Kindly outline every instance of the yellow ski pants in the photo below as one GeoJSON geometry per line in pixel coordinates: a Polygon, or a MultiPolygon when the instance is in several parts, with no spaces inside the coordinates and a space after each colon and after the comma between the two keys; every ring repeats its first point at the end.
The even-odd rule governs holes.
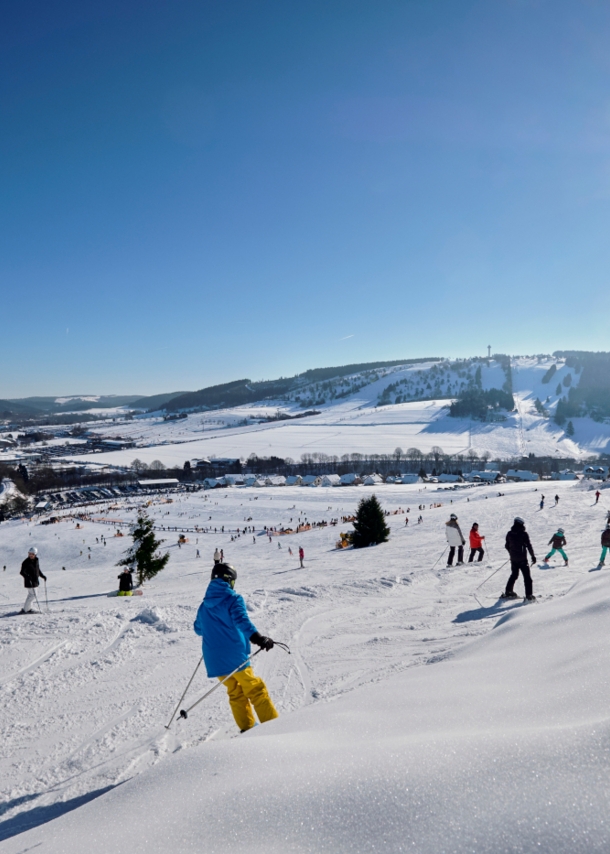
{"type": "MultiPolygon", "coordinates": [[[[256,724],[252,709],[253,706],[261,723],[277,718],[278,714],[270,697],[266,686],[263,680],[255,675],[250,666],[230,676],[225,683],[233,716],[240,731],[248,730],[256,724]]],[[[218,677],[221,681],[226,677],[218,677]]]]}

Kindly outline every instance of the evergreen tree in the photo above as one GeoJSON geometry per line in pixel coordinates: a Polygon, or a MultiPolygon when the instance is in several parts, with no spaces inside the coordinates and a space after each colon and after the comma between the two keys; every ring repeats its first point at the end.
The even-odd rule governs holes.
{"type": "Polygon", "coordinates": [[[567,408],[567,402],[564,398],[558,401],[555,414],[555,421],[560,427],[565,423],[567,416],[566,410],[567,408]]]}
{"type": "Polygon", "coordinates": [[[556,390],[556,395],[558,395],[558,396],[562,394],[562,387],[561,383],[559,383],[556,390]]]}
{"type": "Polygon", "coordinates": [[[575,432],[575,430],[572,421],[570,420],[567,425],[566,428],[566,434],[569,436],[573,436],[575,432]]]}
{"type": "Polygon", "coordinates": [[[133,543],[117,566],[128,566],[132,572],[136,572],[139,587],[143,584],[145,580],[152,578],[165,567],[170,557],[169,553],[159,554],[157,550],[163,541],[156,538],[154,533],[153,522],[145,512],[138,516],[137,522],[132,531],[133,543]]]}
{"type": "Polygon", "coordinates": [[[374,493],[370,498],[364,498],[360,500],[357,510],[352,541],[355,549],[388,541],[390,530],[386,524],[383,509],[374,493]]]}

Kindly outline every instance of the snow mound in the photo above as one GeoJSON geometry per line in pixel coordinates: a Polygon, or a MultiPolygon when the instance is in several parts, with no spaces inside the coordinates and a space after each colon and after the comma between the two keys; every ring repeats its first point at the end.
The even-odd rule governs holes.
{"type": "Polygon", "coordinates": [[[173,632],[177,630],[171,627],[170,627],[166,621],[164,613],[155,606],[142,609],[136,616],[132,618],[130,622],[135,623],[141,623],[153,627],[159,631],[166,632],[173,632]]]}
{"type": "MultiPolygon", "coordinates": [[[[610,851],[610,828],[607,821],[610,784],[610,645],[607,641],[610,619],[610,578],[609,574],[580,580],[567,595],[543,604],[515,604],[492,632],[466,646],[450,658],[432,666],[413,667],[382,682],[354,690],[330,703],[306,706],[235,739],[212,742],[173,755],[118,788],[53,821],[3,844],[2,851],[11,854],[40,846],[48,854],[80,854],[84,843],[91,854],[160,854],[169,851],[229,854],[245,850],[258,854],[372,854],[376,852],[416,852],[420,854],[528,854],[535,851],[557,854],[593,854],[610,851]]],[[[203,707],[176,727],[196,733],[203,707]]]]}

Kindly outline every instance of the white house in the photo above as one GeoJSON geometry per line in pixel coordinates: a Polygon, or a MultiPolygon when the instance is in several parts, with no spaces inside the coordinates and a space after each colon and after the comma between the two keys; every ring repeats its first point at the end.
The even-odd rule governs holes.
{"type": "Polygon", "coordinates": [[[525,470],[517,470],[509,469],[506,474],[506,478],[509,480],[522,481],[537,481],[540,479],[537,473],[525,470]]]}
{"type": "Polygon", "coordinates": [[[235,486],[244,484],[244,478],[242,475],[228,474],[224,475],[223,479],[226,486],[235,486]]]}
{"type": "Polygon", "coordinates": [[[368,475],[363,478],[363,485],[370,485],[374,486],[383,483],[382,478],[378,474],[375,473],[368,475]]]}
{"type": "Polygon", "coordinates": [[[321,481],[320,477],[312,475],[307,475],[303,477],[302,476],[301,485],[305,487],[315,487],[319,486],[321,481]]]}
{"type": "Polygon", "coordinates": [[[503,477],[499,471],[495,470],[484,470],[482,471],[472,470],[469,474],[465,476],[467,481],[478,482],[485,482],[492,483],[502,481],[503,477]]]}
{"type": "Polygon", "coordinates": [[[607,478],[609,469],[605,466],[595,465],[588,465],[583,468],[583,476],[587,479],[604,480],[607,478]]]}
{"type": "Polygon", "coordinates": [[[220,482],[215,478],[205,478],[203,482],[204,489],[212,489],[221,486],[220,482]]]}
{"type": "Polygon", "coordinates": [[[244,476],[244,482],[245,486],[250,487],[254,485],[254,484],[257,480],[257,476],[253,474],[248,474],[244,476]]]}
{"type": "Polygon", "coordinates": [[[321,482],[321,486],[328,487],[333,487],[341,485],[341,477],[337,474],[330,474],[322,476],[321,482]]]}
{"type": "Polygon", "coordinates": [[[261,477],[257,477],[259,478],[256,478],[252,485],[253,487],[258,488],[262,488],[266,486],[267,484],[265,480],[264,481],[261,477]]]}
{"type": "Polygon", "coordinates": [[[354,473],[348,473],[340,476],[340,482],[342,486],[348,486],[360,484],[361,482],[360,478],[354,473]]]}
{"type": "Polygon", "coordinates": [[[453,483],[462,482],[463,478],[459,475],[455,474],[440,474],[438,477],[438,483],[453,483]]]}
{"type": "Polygon", "coordinates": [[[279,475],[273,475],[266,478],[265,481],[266,486],[274,487],[285,486],[286,484],[286,477],[279,475]]]}
{"type": "Polygon", "coordinates": [[[575,472],[571,470],[567,469],[559,472],[554,472],[550,475],[552,480],[561,480],[559,481],[568,480],[577,480],[578,478],[575,472]]]}
{"type": "Polygon", "coordinates": [[[396,481],[405,484],[413,484],[418,483],[423,481],[418,474],[406,473],[408,474],[402,474],[399,479],[398,477],[396,481]]]}
{"type": "Polygon", "coordinates": [[[286,485],[290,486],[293,485],[300,485],[302,480],[301,476],[299,475],[290,475],[286,477],[286,485]]]}

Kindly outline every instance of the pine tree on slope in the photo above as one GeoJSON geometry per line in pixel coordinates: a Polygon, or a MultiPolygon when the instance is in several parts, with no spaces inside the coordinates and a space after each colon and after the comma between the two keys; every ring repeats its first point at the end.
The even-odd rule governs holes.
{"type": "Polygon", "coordinates": [[[153,521],[143,512],[138,518],[136,525],[132,531],[133,544],[127,551],[126,556],[116,566],[128,566],[132,572],[137,572],[138,586],[142,585],[144,581],[152,578],[165,567],[170,557],[169,553],[162,555],[156,551],[163,541],[156,538],[154,532],[153,521]]]}
{"type": "Polygon", "coordinates": [[[358,505],[352,541],[355,548],[360,548],[379,543],[385,542],[389,539],[390,530],[386,524],[383,509],[374,493],[370,498],[361,499],[358,505]]]}

